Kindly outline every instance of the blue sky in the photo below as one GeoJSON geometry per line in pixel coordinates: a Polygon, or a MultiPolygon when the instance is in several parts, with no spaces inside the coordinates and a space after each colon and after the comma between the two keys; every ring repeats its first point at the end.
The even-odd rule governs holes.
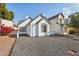
{"type": "Polygon", "coordinates": [[[78,12],[79,10],[79,4],[73,4],[69,3],[71,4],[63,3],[7,3],[6,5],[9,11],[10,10],[14,12],[14,23],[16,23],[20,20],[22,20],[26,17],[30,17],[29,16],[33,18],[42,13],[43,14],[48,17],[50,17],[58,13],[62,12],[67,19],[67,16],[75,12],[78,12]]]}

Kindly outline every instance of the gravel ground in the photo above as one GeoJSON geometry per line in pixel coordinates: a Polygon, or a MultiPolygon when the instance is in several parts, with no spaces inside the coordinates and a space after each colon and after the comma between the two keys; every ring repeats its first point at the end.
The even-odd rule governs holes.
{"type": "Polygon", "coordinates": [[[30,37],[20,36],[20,38],[16,39],[16,40],[15,44],[11,53],[11,56],[76,56],[74,55],[78,56],[79,54],[79,41],[71,40],[67,38],[61,37],[55,37],[57,36],[53,37],[55,36],[51,37],[30,37]],[[76,51],[76,53],[74,54],[72,54],[67,51],[72,50],[76,51]]]}

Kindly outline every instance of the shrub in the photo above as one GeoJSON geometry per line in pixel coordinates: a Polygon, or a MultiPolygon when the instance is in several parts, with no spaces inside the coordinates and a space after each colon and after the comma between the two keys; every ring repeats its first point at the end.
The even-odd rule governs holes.
{"type": "Polygon", "coordinates": [[[72,34],[79,35],[79,31],[75,30],[69,30],[69,34],[72,34]]]}
{"type": "Polygon", "coordinates": [[[0,32],[2,35],[6,35],[13,32],[13,28],[11,27],[7,27],[1,26],[0,32]]]}

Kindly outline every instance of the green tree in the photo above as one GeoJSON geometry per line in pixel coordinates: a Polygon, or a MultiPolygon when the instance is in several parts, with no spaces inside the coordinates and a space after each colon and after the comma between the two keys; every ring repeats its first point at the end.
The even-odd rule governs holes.
{"type": "Polygon", "coordinates": [[[0,3],[0,7],[2,8],[6,8],[6,4],[4,3],[0,3]]]}
{"type": "Polygon", "coordinates": [[[9,13],[10,13],[11,20],[14,19],[14,14],[11,10],[9,13]]]}
{"type": "Polygon", "coordinates": [[[70,17],[70,21],[69,26],[70,27],[74,28],[78,33],[79,29],[79,14],[75,15],[73,15],[70,17]]]}
{"type": "Polygon", "coordinates": [[[8,11],[6,7],[6,4],[4,3],[0,3],[0,17],[4,19],[11,20],[15,19],[14,18],[14,13],[12,11],[8,11]]]}

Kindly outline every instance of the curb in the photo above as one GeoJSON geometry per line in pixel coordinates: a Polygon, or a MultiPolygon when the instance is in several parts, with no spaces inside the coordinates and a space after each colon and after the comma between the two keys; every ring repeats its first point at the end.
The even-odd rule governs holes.
{"type": "Polygon", "coordinates": [[[16,37],[15,40],[13,44],[12,48],[11,48],[8,56],[10,56],[14,46],[16,41],[16,37]]]}

